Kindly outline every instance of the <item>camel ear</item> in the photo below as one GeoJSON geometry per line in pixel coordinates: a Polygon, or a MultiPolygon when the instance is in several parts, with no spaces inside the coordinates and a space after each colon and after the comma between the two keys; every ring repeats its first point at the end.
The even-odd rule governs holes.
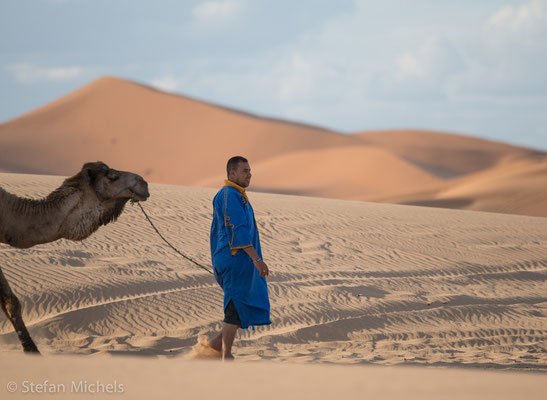
{"type": "Polygon", "coordinates": [[[100,162],[96,162],[94,163],[87,163],[83,166],[82,171],[89,179],[91,184],[93,184],[99,176],[103,175],[108,172],[108,168],[104,163],[100,162]]]}

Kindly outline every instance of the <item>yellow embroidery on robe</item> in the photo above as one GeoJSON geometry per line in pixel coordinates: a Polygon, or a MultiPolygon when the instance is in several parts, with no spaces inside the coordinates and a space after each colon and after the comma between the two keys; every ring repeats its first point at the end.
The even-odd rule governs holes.
{"type": "Polygon", "coordinates": [[[230,186],[234,188],[240,192],[243,197],[245,202],[249,202],[249,200],[246,193],[245,188],[244,188],[229,180],[225,180],[225,184],[226,186],[230,186]]]}
{"type": "MultiPolygon", "coordinates": [[[[232,229],[232,240],[230,241],[229,242],[231,250],[232,256],[236,254],[240,249],[245,249],[243,248],[251,247],[251,245],[242,246],[238,247],[232,247],[231,244],[233,241],[233,225],[229,223],[229,218],[226,213],[226,209],[225,212],[225,225],[231,227],[232,229]]],[[[230,186],[238,190],[243,197],[245,203],[249,202],[247,195],[244,188],[229,180],[225,180],[225,186],[230,186]]]]}

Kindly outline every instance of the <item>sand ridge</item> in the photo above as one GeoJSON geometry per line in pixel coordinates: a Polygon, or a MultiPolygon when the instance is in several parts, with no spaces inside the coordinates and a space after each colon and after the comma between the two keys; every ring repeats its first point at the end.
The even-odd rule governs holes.
{"type": "Polygon", "coordinates": [[[386,149],[396,154],[405,160],[414,163],[437,176],[445,178],[451,178],[491,168],[511,158],[514,159],[519,158],[528,159],[537,156],[545,157],[545,153],[521,147],[485,139],[481,139],[452,133],[417,130],[392,130],[359,132],[354,135],[365,143],[386,149]]]}
{"type": "MultiPolygon", "coordinates": [[[[262,237],[264,257],[273,272],[268,279],[272,308],[272,326],[239,333],[234,352],[239,361],[268,360],[303,362],[440,365],[542,370],[547,368],[545,340],[547,336],[547,219],[543,218],[257,193],[249,191],[262,237]]],[[[129,206],[116,223],[106,226],[84,242],[59,241],[20,251],[4,245],[0,248],[0,266],[23,305],[24,318],[42,353],[121,354],[146,354],[158,356],[188,356],[199,335],[211,335],[219,329],[222,316],[222,293],[212,276],[179,257],[156,236],[136,206],[129,206]]],[[[188,255],[210,265],[208,238],[214,189],[151,184],[151,198],[143,204],[163,234],[188,255]]],[[[13,193],[39,198],[61,184],[63,177],[9,174],[0,174],[0,186],[13,193]]],[[[5,317],[0,322],[0,350],[19,353],[21,348],[5,317]]]]}
{"type": "MultiPolygon", "coordinates": [[[[373,146],[359,146],[332,147],[321,149],[296,151],[269,159],[252,166],[253,180],[253,188],[257,191],[311,196],[340,198],[355,200],[377,196],[379,192],[386,196],[403,192],[409,192],[428,187],[434,187],[440,184],[441,180],[406,162],[389,151],[373,146]],[[303,165],[312,166],[315,168],[302,168],[303,165]],[[279,172],[287,169],[287,173],[279,172]]],[[[218,175],[212,178],[197,183],[201,186],[214,187],[226,177],[218,175]]]]}
{"type": "Polygon", "coordinates": [[[475,174],[502,166],[518,171],[522,162],[541,162],[547,160],[547,152],[452,133],[410,130],[398,130],[347,134],[309,125],[259,116],[154,89],[148,86],[113,77],[103,77],[49,104],[0,125],[0,171],[64,175],[80,169],[84,162],[100,160],[121,170],[130,170],[140,174],[150,182],[215,187],[223,178],[222,172],[229,157],[238,154],[247,156],[256,172],[256,190],[272,192],[357,200],[413,203],[432,206],[543,216],[547,216],[547,199],[542,188],[547,177],[544,171],[520,193],[512,182],[497,174],[491,174],[488,179],[497,188],[491,193],[476,189],[452,198],[441,193],[460,183],[459,178],[473,179],[475,174]]]}
{"type": "Polygon", "coordinates": [[[0,166],[15,172],[40,171],[47,174],[69,174],[91,158],[117,164],[117,169],[130,170],[139,173],[152,182],[173,183],[187,185],[223,170],[227,159],[234,154],[245,154],[254,159],[261,159],[299,148],[319,148],[336,144],[349,144],[359,140],[320,128],[257,117],[181,96],[172,95],[143,85],[111,77],[103,77],[72,93],[25,115],[0,125],[0,166]]]}
{"type": "Polygon", "coordinates": [[[547,187],[545,183],[547,172],[547,160],[541,159],[536,160],[532,159],[503,161],[499,164],[484,171],[474,173],[446,182],[431,186],[427,191],[382,198],[377,200],[394,203],[435,207],[458,208],[478,211],[483,210],[500,213],[519,214],[547,217],[547,187]]]}

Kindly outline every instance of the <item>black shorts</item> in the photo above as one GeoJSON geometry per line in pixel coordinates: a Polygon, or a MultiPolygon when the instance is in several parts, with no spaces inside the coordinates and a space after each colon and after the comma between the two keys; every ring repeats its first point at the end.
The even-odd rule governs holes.
{"type": "Polygon", "coordinates": [[[224,322],[229,324],[241,326],[241,322],[236,308],[232,300],[230,300],[224,312],[225,315],[224,322]]]}

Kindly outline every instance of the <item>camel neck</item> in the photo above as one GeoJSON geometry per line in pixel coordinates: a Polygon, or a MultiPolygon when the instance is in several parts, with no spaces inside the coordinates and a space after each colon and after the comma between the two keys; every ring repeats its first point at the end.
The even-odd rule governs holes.
{"type": "Polygon", "coordinates": [[[79,201],[79,196],[76,190],[71,190],[64,193],[54,192],[46,198],[39,200],[19,197],[0,188],[0,228],[0,240],[14,247],[24,248],[58,239],[61,226],[66,217],[79,201]]]}

